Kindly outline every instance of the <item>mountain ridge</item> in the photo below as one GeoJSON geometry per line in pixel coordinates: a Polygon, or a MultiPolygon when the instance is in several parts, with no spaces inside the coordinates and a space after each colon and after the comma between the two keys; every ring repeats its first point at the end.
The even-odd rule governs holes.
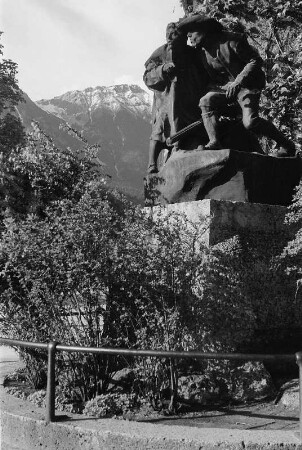
{"type": "Polygon", "coordinates": [[[59,116],[64,119],[64,109],[57,108],[57,111],[54,107],[59,103],[65,102],[75,104],[79,107],[85,108],[89,111],[96,109],[100,107],[115,111],[115,112],[119,110],[123,107],[133,113],[142,115],[145,119],[150,119],[151,105],[151,99],[149,93],[143,90],[140,86],[132,84],[123,84],[119,85],[103,86],[90,87],[80,90],[72,90],[51,99],[42,99],[34,102],[40,107],[46,111],[59,116]]]}
{"type": "Polygon", "coordinates": [[[29,129],[31,120],[37,120],[41,125],[43,130],[53,138],[58,147],[68,146],[72,148],[79,147],[79,143],[72,139],[60,129],[60,124],[67,122],[76,129],[83,132],[83,137],[92,145],[97,144],[101,147],[98,151],[98,158],[104,162],[106,172],[111,176],[115,184],[141,199],[143,198],[143,178],[146,172],[148,156],[149,139],[151,132],[151,103],[150,94],[137,85],[120,84],[120,85],[89,87],[83,90],[72,90],[51,99],[44,99],[33,102],[26,96],[26,103],[19,105],[18,109],[25,125],[29,129]]]}

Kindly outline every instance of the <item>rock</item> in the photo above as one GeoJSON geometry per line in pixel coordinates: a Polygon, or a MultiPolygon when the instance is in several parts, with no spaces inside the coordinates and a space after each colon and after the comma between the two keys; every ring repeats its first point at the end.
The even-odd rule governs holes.
{"type": "Polygon", "coordinates": [[[157,174],[148,175],[145,179],[145,192],[146,206],[153,206],[159,204],[177,203],[208,199],[261,203],[286,206],[290,204],[295,188],[299,183],[302,173],[302,161],[299,156],[291,158],[278,158],[270,156],[227,149],[220,150],[193,150],[189,151],[181,150],[174,152],[157,174]]]}
{"type": "Polygon", "coordinates": [[[242,401],[258,400],[274,396],[276,392],[270,375],[267,371],[262,363],[258,362],[248,362],[233,369],[224,371],[219,375],[217,372],[214,374],[210,372],[205,375],[193,375],[180,377],[178,381],[178,393],[181,398],[193,402],[197,402],[203,405],[209,405],[215,403],[222,403],[228,401],[242,401]]]}
{"type": "Polygon", "coordinates": [[[232,390],[232,399],[239,401],[258,400],[274,396],[276,393],[272,378],[261,362],[248,362],[233,370],[231,374],[232,390]]]}
{"type": "Polygon", "coordinates": [[[285,383],[280,389],[280,391],[282,395],[279,403],[287,407],[295,408],[299,408],[299,379],[294,379],[289,382],[285,383]]]}
{"type": "Polygon", "coordinates": [[[208,376],[195,374],[196,375],[185,376],[179,377],[178,382],[178,395],[183,399],[188,400],[192,402],[197,402],[202,405],[206,405],[215,402],[222,401],[224,397],[219,386],[212,382],[208,376]]]}
{"type": "Polygon", "coordinates": [[[123,392],[129,390],[131,387],[135,378],[135,371],[132,369],[126,367],[118,371],[112,376],[111,381],[111,382],[108,387],[111,391],[118,392],[123,392]]]}

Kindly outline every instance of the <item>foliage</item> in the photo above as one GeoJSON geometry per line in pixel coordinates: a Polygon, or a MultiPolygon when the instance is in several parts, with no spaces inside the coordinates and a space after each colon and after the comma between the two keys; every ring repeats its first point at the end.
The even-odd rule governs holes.
{"type": "Polygon", "coordinates": [[[91,400],[87,402],[83,411],[83,414],[100,418],[103,417],[112,417],[112,416],[125,414],[135,410],[139,408],[144,401],[137,396],[137,394],[109,394],[111,393],[98,396],[91,400]]]}
{"type": "MultiPolygon", "coordinates": [[[[279,335],[284,330],[293,328],[299,326],[301,318],[301,314],[297,309],[294,300],[294,291],[295,281],[293,276],[289,276],[284,273],[284,267],[280,266],[279,256],[287,242],[287,238],[283,230],[279,232],[276,231],[273,237],[265,232],[259,233],[242,233],[229,240],[217,245],[221,252],[221,258],[228,258],[234,270],[239,272],[245,294],[250,300],[256,319],[255,328],[256,332],[251,343],[254,347],[254,352],[261,351],[261,335],[262,333],[273,340],[273,330],[279,330],[279,335]]],[[[263,346],[265,340],[262,336],[263,346]]]]}
{"type": "MultiPolygon", "coordinates": [[[[106,334],[101,341],[101,325],[103,317],[108,314],[109,304],[105,305],[105,297],[110,286],[112,277],[110,270],[110,253],[114,248],[114,240],[119,227],[127,218],[121,218],[116,226],[118,214],[122,216],[121,205],[118,196],[110,195],[99,182],[92,193],[87,192],[74,207],[72,201],[63,201],[51,209],[47,210],[47,217],[42,221],[33,214],[21,223],[9,218],[5,223],[7,231],[2,237],[1,250],[2,281],[1,304],[1,315],[3,319],[3,330],[6,334],[18,336],[23,339],[44,342],[53,339],[71,344],[76,343],[88,346],[99,346],[106,341],[106,334]]],[[[91,356],[66,355],[62,364],[70,365],[68,371],[73,371],[75,379],[80,385],[80,395],[84,398],[91,395],[89,388],[93,381],[93,388],[97,391],[98,378],[103,379],[99,374],[105,371],[106,365],[102,359],[91,356]],[[87,379],[83,381],[86,373],[87,379]]],[[[36,359],[41,360],[41,356],[31,353],[36,359]]],[[[110,343],[119,344],[118,339],[110,343]]]]}
{"type": "Polygon", "coordinates": [[[302,286],[302,182],[301,182],[297,189],[293,204],[289,208],[289,210],[286,219],[289,226],[293,231],[294,238],[289,241],[282,254],[281,259],[285,265],[287,273],[293,273],[296,279],[297,284],[296,287],[296,301],[302,294],[301,290],[302,286]]]}
{"type": "MultiPolygon", "coordinates": [[[[11,218],[6,220],[0,251],[1,276],[0,309],[3,331],[9,336],[25,340],[47,342],[51,340],[88,347],[106,346],[166,350],[235,350],[241,342],[249,338],[253,329],[253,312],[247,297],[243,294],[240,278],[205,247],[201,240],[203,229],[187,222],[183,216],[175,215],[152,218],[143,214],[115,192],[98,183],[86,185],[86,190],[78,200],[61,200],[46,209],[44,221],[32,214],[20,223],[11,218]]],[[[73,399],[77,396],[83,401],[105,392],[111,376],[126,361],[103,356],[60,353],[58,359],[58,379],[66,396],[73,399]]],[[[147,397],[154,396],[166,386],[170,392],[173,406],[176,396],[178,366],[172,361],[162,362],[161,374],[151,361],[147,367],[145,362],[138,362],[141,394],[147,397]]],[[[26,361],[34,384],[42,383],[46,356],[28,349],[26,361]]]]}
{"type": "MultiPolygon", "coordinates": [[[[5,210],[5,215],[21,219],[28,214],[36,214],[43,218],[45,207],[63,198],[76,199],[82,192],[86,183],[93,183],[96,179],[105,182],[106,178],[99,163],[94,157],[94,149],[84,142],[84,147],[77,151],[72,151],[68,148],[59,150],[53,143],[52,139],[43,132],[37,122],[32,122],[33,131],[27,135],[22,145],[12,149],[9,156],[5,161],[5,168],[9,176],[4,184],[6,191],[5,200],[2,205],[5,210]]],[[[72,128],[67,130],[73,132],[72,128]]]]}
{"type": "MultiPolygon", "coordinates": [[[[4,111],[11,109],[14,105],[15,107],[19,102],[23,100],[22,93],[19,87],[16,79],[17,69],[17,64],[10,60],[2,58],[0,65],[0,82],[1,86],[0,95],[0,112],[2,117],[4,111]]],[[[4,45],[0,44],[0,56],[3,57],[3,46],[4,45]]],[[[0,37],[4,33],[0,32],[0,37]]]]}
{"type": "MultiPolygon", "coordinates": [[[[18,104],[24,100],[16,79],[17,69],[17,64],[9,60],[3,59],[0,63],[0,162],[0,223],[4,216],[12,216],[20,220],[29,213],[37,214],[42,218],[45,207],[62,198],[75,198],[80,195],[86,183],[99,179],[106,180],[100,163],[96,157],[95,146],[89,146],[79,132],[66,125],[66,131],[79,139],[82,143],[82,149],[77,152],[73,152],[69,149],[58,149],[54,144],[51,138],[44,133],[37,122],[32,122],[32,132],[26,134],[16,108],[18,104]]],[[[3,46],[0,44],[0,55],[3,55],[3,46]]]]}
{"type": "Polygon", "coordinates": [[[8,162],[12,151],[16,149],[19,145],[23,145],[25,140],[25,133],[20,118],[17,116],[15,107],[19,102],[23,101],[22,91],[19,89],[16,78],[17,70],[17,64],[10,60],[3,59],[3,47],[0,43],[0,55],[1,59],[0,64],[0,149],[0,217],[6,206],[6,197],[11,190],[15,192],[19,190],[19,181],[16,175],[10,172],[8,168],[8,162]]]}
{"type": "MultiPolygon", "coordinates": [[[[197,11],[215,18],[232,31],[245,32],[248,36],[251,44],[258,48],[264,61],[264,66],[267,78],[267,85],[263,92],[261,112],[267,118],[274,121],[277,126],[297,143],[300,150],[302,143],[302,127],[301,123],[302,103],[302,65],[301,52],[302,36],[301,32],[302,14],[302,2],[298,0],[290,1],[276,0],[272,1],[264,0],[207,0],[203,1],[197,0],[194,4],[194,8],[187,2],[183,2],[184,9],[188,12],[190,10],[197,11]]],[[[270,143],[267,143],[269,151],[271,148],[270,143]]]]}
{"type": "MultiPolygon", "coordinates": [[[[229,260],[222,261],[220,256],[206,247],[202,239],[208,225],[201,220],[199,224],[193,223],[181,215],[157,212],[153,220],[138,232],[135,228],[129,231],[135,235],[122,238],[117,248],[119,260],[119,269],[125,278],[122,282],[123,289],[121,298],[116,303],[121,303],[128,280],[134,280],[131,290],[135,303],[135,308],[125,310],[125,316],[119,316],[119,326],[126,318],[126,329],[130,329],[128,323],[135,323],[135,342],[138,347],[159,350],[168,350],[185,351],[191,350],[210,351],[233,351],[250,337],[255,325],[255,318],[250,300],[245,294],[241,279],[237,270],[233,270],[229,260]]],[[[160,407],[164,393],[171,395],[170,409],[174,409],[175,405],[178,372],[181,365],[172,360],[160,361],[151,358],[137,360],[143,394],[149,398],[156,407],[160,407]]],[[[209,364],[204,364],[205,371],[209,364]]]]}

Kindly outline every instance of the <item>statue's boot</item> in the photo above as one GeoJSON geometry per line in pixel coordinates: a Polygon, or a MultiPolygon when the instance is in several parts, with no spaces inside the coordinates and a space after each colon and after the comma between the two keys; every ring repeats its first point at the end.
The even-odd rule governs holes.
{"type": "Polygon", "coordinates": [[[260,134],[261,135],[269,138],[275,141],[277,145],[281,147],[276,154],[277,157],[294,157],[296,154],[296,149],[295,144],[276,128],[274,124],[262,118],[259,118],[259,121],[256,127],[251,130],[256,134],[260,134]]]}
{"type": "Polygon", "coordinates": [[[158,172],[158,168],[157,163],[159,155],[163,147],[163,145],[160,141],[150,140],[149,151],[149,160],[147,172],[149,174],[156,173],[158,172]]]}
{"type": "Polygon", "coordinates": [[[204,147],[205,150],[218,150],[223,148],[223,147],[220,143],[219,141],[209,141],[204,147]]]}
{"type": "Polygon", "coordinates": [[[219,137],[219,129],[217,117],[213,112],[210,112],[204,111],[202,115],[203,119],[204,126],[208,136],[209,140],[208,144],[205,145],[205,149],[210,150],[216,150],[221,149],[223,148],[221,144],[218,135],[219,137]]]}

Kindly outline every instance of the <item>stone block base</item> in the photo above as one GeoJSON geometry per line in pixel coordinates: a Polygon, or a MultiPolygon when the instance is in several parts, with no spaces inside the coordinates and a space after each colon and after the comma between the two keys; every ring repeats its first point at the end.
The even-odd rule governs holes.
{"type": "Polygon", "coordinates": [[[251,234],[267,235],[270,240],[282,236],[284,240],[288,231],[284,224],[284,220],[287,208],[283,206],[241,202],[236,202],[207,199],[205,200],[179,203],[162,206],[156,206],[152,208],[145,208],[146,211],[153,214],[174,212],[185,214],[189,220],[194,222],[208,220],[209,226],[204,237],[206,243],[211,246],[230,238],[237,234],[244,233],[251,234]]]}

